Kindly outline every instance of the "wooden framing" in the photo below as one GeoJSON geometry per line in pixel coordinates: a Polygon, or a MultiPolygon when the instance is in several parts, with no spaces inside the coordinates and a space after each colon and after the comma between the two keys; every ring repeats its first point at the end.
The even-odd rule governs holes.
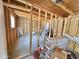
{"type": "Polygon", "coordinates": [[[44,47],[45,45],[46,35],[45,37],[46,33],[45,30],[45,26],[47,18],[47,11],[45,11],[45,18],[44,29],[44,47]]]}
{"type": "Polygon", "coordinates": [[[41,10],[39,8],[39,12],[38,21],[38,48],[40,44],[39,45],[39,40],[40,38],[39,39],[40,35],[40,24],[41,20],[40,22],[41,18],[40,20],[41,12],[41,10]]]}
{"type": "Polygon", "coordinates": [[[58,19],[58,23],[57,24],[58,27],[57,30],[58,28],[57,32],[57,36],[55,37],[61,37],[62,27],[63,19],[59,17],[58,19]]]}
{"type": "Polygon", "coordinates": [[[27,9],[23,7],[18,6],[13,4],[9,4],[4,2],[4,6],[6,6],[13,9],[22,11],[26,12],[30,12],[30,9],[27,9]]]}
{"type": "Polygon", "coordinates": [[[10,56],[11,52],[11,40],[10,31],[8,30],[10,30],[9,26],[10,28],[9,21],[10,23],[9,18],[9,11],[7,7],[4,7],[5,11],[4,14],[5,12],[5,18],[6,18],[5,22],[6,32],[6,36],[7,46],[8,56],[10,56]]]}
{"type": "Polygon", "coordinates": [[[77,32],[76,33],[78,37],[79,35],[79,18],[78,16],[78,21],[77,32]]]}
{"type": "Polygon", "coordinates": [[[54,32],[53,37],[55,37],[57,36],[58,26],[58,17],[56,15],[54,21],[54,25],[53,34],[54,32]]]}
{"type": "Polygon", "coordinates": [[[68,27],[68,31],[67,34],[69,34],[69,31],[71,22],[71,18],[70,18],[68,27]]]}
{"type": "Polygon", "coordinates": [[[66,6],[64,2],[58,2],[60,3],[52,2],[61,8],[69,13],[69,14],[74,15],[74,12],[68,8],[66,6]]]}
{"type": "Polygon", "coordinates": [[[30,54],[32,54],[32,7],[31,5],[30,16],[29,26],[30,32],[30,54]]]}
{"type": "MultiPolygon", "coordinates": [[[[4,2],[4,6],[8,7],[12,9],[20,11],[25,12],[25,13],[30,12],[30,9],[26,8],[16,5],[12,4],[7,4],[9,3],[4,2]]],[[[33,10],[32,9],[32,13],[37,14],[35,15],[39,15],[39,13],[38,13],[33,10]]],[[[41,16],[45,17],[44,13],[43,15],[42,13],[41,16]]],[[[49,16],[48,18],[50,18],[49,16]]]]}
{"type": "Polygon", "coordinates": [[[52,33],[51,34],[52,26],[52,17],[53,15],[51,13],[51,18],[49,26],[50,27],[49,30],[49,39],[50,37],[52,33]]]}
{"type": "MultiPolygon", "coordinates": [[[[31,9],[27,9],[27,5],[26,5],[26,8],[11,4],[10,4],[10,0],[8,0],[8,3],[6,3],[4,2],[4,6],[7,6],[8,8],[11,8],[16,10],[23,11],[23,12],[30,12],[29,29],[30,30],[30,54],[32,54],[32,13],[34,13],[40,16],[38,16],[38,48],[40,44],[39,44],[39,36],[40,36],[40,22],[41,22],[41,19],[40,19],[41,15],[43,16],[45,16],[45,22],[44,25],[46,25],[47,18],[48,16],[47,16],[47,11],[45,11],[45,15],[41,14],[41,10],[39,9],[39,13],[33,11],[33,6],[31,5],[31,9]],[[9,4],[8,3],[9,3],[9,4]]],[[[7,40],[9,42],[7,43],[9,46],[8,47],[10,49],[12,48],[12,45],[13,45],[12,40],[9,39],[12,39],[13,38],[13,36],[9,34],[13,34],[11,32],[9,32],[10,31],[10,27],[8,22],[10,22],[9,16],[11,15],[9,14],[9,10],[7,10],[5,11],[7,13],[6,16],[8,16],[6,17],[6,21],[7,23],[6,23],[6,27],[9,27],[9,28],[6,29],[6,31],[8,33],[7,37],[9,40],[7,40]],[[12,38],[11,37],[12,36],[12,38]]],[[[52,21],[56,21],[56,29],[55,29],[55,23],[53,22],[53,32],[54,32],[54,34],[53,37],[57,37],[57,34],[58,34],[59,21],[60,21],[56,15],[55,20],[52,21]],[[55,32],[54,31],[55,30],[55,32]]],[[[65,31],[67,34],[69,34],[69,30],[70,30],[71,18],[69,18],[69,20],[68,19],[66,25],[67,26],[67,30],[65,31]]],[[[63,35],[64,32],[63,30],[65,25],[64,22],[65,23],[65,19],[63,19],[63,23],[62,22],[61,37],[63,35]]],[[[53,17],[52,17],[53,15],[51,14],[51,20],[50,20],[50,32],[49,32],[49,38],[51,34],[51,27],[52,25],[51,25],[52,19],[53,17]]],[[[73,15],[73,13],[69,11],[68,9],[65,9],[65,7],[60,5],[61,8],[64,8],[66,11],[73,15]]],[[[77,31],[76,34],[79,34],[79,20],[78,20],[78,27],[77,27],[77,31]]],[[[45,37],[45,29],[44,29],[44,45],[45,45],[45,40],[46,40],[46,37],[45,37]]],[[[71,33],[70,33],[71,34],[71,33]]],[[[11,51],[10,52],[11,52],[11,51]]]]}
{"type": "Polygon", "coordinates": [[[53,38],[54,36],[54,30],[55,18],[53,18],[52,22],[53,20],[53,30],[52,28],[53,34],[53,38]]]}
{"type": "Polygon", "coordinates": [[[62,25],[61,36],[63,36],[64,29],[65,23],[65,19],[61,20],[63,21],[62,25]]]}
{"type": "Polygon", "coordinates": [[[57,24],[56,33],[55,37],[57,37],[58,31],[58,25],[59,27],[58,23],[59,25],[59,20],[58,18],[57,24]]]}
{"type": "Polygon", "coordinates": [[[54,10],[51,10],[48,8],[46,6],[42,5],[40,6],[40,3],[38,3],[38,5],[36,5],[37,2],[31,1],[30,0],[27,0],[27,1],[17,0],[19,2],[23,3],[23,4],[26,4],[26,2],[28,3],[29,6],[32,4],[33,5],[33,8],[39,9],[40,8],[41,10],[49,12],[51,14],[51,13],[54,13],[53,15],[55,15],[60,17],[63,17],[61,15],[59,16],[59,14],[56,14],[54,13],[54,10]]]}

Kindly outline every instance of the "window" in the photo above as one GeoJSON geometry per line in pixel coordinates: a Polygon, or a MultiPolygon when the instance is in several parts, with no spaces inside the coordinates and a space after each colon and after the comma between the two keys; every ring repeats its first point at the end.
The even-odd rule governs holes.
{"type": "Polygon", "coordinates": [[[10,18],[11,20],[11,28],[15,28],[15,19],[14,15],[11,14],[10,18]]]}

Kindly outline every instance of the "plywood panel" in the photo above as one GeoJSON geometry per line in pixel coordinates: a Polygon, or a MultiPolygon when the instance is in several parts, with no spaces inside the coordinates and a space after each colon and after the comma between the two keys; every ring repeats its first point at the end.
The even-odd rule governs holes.
{"type": "Polygon", "coordinates": [[[66,29],[66,34],[69,34],[69,32],[71,20],[70,18],[67,18],[66,29]]]}
{"type": "Polygon", "coordinates": [[[69,19],[65,19],[64,24],[63,35],[66,33],[67,27],[66,29],[67,25],[67,20],[69,19]]]}
{"type": "Polygon", "coordinates": [[[54,27],[53,31],[54,33],[53,34],[55,38],[57,36],[58,26],[58,21],[60,21],[56,18],[55,18],[54,23],[54,27]]]}
{"type": "Polygon", "coordinates": [[[63,26],[62,22],[63,24],[63,19],[61,18],[57,18],[59,19],[58,28],[57,37],[61,37],[62,29],[62,24],[63,26]]]}
{"type": "MultiPolygon", "coordinates": [[[[17,40],[17,36],[16,27],[16,21],[15,22],[15,28],[12,29],[11,27],[11,23],[10,20],[11,22],[10,16],[11,18],[10,14],[11,14],[9,9],[6,7],[5,7],[4,11],[5,9],[5,19],[6,23],[5,21],[6,30],[6,34],[7,40],[6,38],[7,42],[7,46],[8,54],[10,57],[15,45],[15,41],[17,40]]],[[[14,14],[13,14],[15,18],[15,21],[16,19],[16,15],[14,14]]]]}
{"type": "Polygon", "coordinates": [[[78,23],[78,17],[72,17],[71,20],[70,28],[69,31],[69,35],[73,35],[72,36],[76,35],[78,23]]]}

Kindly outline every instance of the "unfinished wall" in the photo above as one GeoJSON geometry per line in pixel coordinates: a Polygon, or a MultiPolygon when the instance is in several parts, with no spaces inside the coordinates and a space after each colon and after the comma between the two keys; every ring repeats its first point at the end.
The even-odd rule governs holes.
{"type": "Polygon", "coordinates": [[[73,16],[65,18],[57,17],[53,18],[52,21],[52,26],[53,36],[56,37],[60,37],[64,34],[68,34],[72,36],[79,36],[79,16],[73,16]]]}
{"type": "MultiPolygon", "coordinates": [[[[18,27],[20,27],[24,34],[27,32],[29,32],[29,26],[30,14],[29,12],[25,12],[27,13],[20,11],[14,10],[14,11],[18,17],[17,21],[18,19],[18,27]]],[[[38,15],[33,13],[32,14],[32,31],[34,32],[38,32],[38,15]]],[[[42,32],[44,28],[44,24],[45,18],[44,16],[41,16],[40,19],[41,20],[40,25],[40,32],[42,32]]]]}
{"type": "Polygon", "coordinates": [[[51,24],[52,22],[52,27],[53,37],[61,37],[63,32],[63,27],[64,29],[63,24],[64,19],[60,17],[55,17],[57,18],[53,18],[51,24]]]}
{"type": "Polygon", "coordinates": [[[18,15],[18,26],[20,29],[24,34],[29,32],[29,20],[28,19],[24,17],[19,17],[18,15]]]}
{"type": "Polygon", "coordinates": [[[65,29],[65,33],[70,35],[73,36],[78,36],[79,34],[79,16],[71,16],[73,17],[66,18],[66,22],[65,29]]]}
{"type": "Polygon", "coordinates": [[[11,14],[9,9],[6,7],[4,7],[5,13],[4,11],[5,15],[5,20],[6,32],[6,36],[7,46],[8,56],[10,57],[11,54],[13,49],[14,49],[15,43],[17,39],[17,29],[16,22],[17,18],[16,20],[16,15],[13,14],[15,18],[15,28],[11,28],[11,18],[10,20],[11,15],[9,14],[11,14]]]}

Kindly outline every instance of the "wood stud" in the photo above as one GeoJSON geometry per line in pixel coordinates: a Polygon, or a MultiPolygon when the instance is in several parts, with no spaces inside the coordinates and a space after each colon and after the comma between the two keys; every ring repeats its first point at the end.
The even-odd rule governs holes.
{"type": "Polygon", "coordinates": [[[63,32],[65,23],[65,19],[63,19],[62,28],[61,32],[61,36],[63,36],[63,32]]]}
{"type": "Polygon", "coordinates": [[[47,11],[45,11],[45,17],[44,28],[44,48],[45,46],[45,42],[46,38],[45,34],[46,36],[45,27],[47,19],[47,11]]]}
{"type": "Polygon", "coordinates": [[[30,54],[32,54],[32,7],[31,5],[30,16],[29,26],[30,34],[30,54]]]}
{"type": "Polygon", "coordinates": [[[53,15],[51,13],[51,18],[49,26],[50,27],[49,30],[49,39],[52,34],[51,32],[52,28],[52,24],[51,26],[52,22],[52,17],[53,15]]]}
{"type": "Polygon", "coordinates": [[[38,48],[40,44],[39,43],[40,31],[40,21],[41,23],[40,18],[41,14],[41,10],[39,8],[39,12],[38,21],[38,48]]]}
{"type": "Polygon", "coordinates": [[[69,32],[71,21],[71,16],[69,19],[68,31],[67,34],[69,34],[69,32]]]}
{"type": "Polygon", "coordinates": [[[76,35],[79,35],[79,16],[78,19],[78,23],[76,35]]]}

